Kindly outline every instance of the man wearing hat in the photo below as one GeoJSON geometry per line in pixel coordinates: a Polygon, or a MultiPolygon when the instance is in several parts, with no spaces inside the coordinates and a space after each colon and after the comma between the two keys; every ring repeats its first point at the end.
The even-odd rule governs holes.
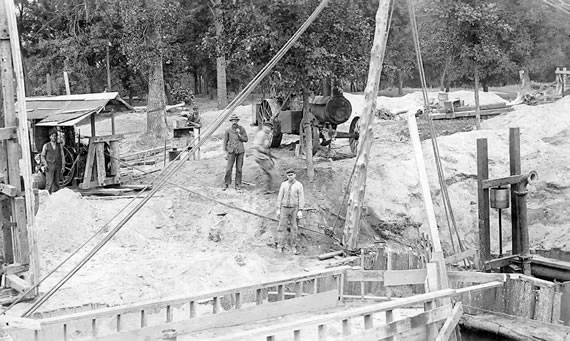
{"type": "Polygon", "coordinates": [[[288,243],[294,253],[297,254],[297,234],[298,228],[297,223],[297,219],[302,219],[302,211],[304,207],[304,191],[303,186],[296,178],[295,169],[288,169],[286,173],[288,179],[281,184],[278,196],[277,207],[277,216],[279,219],[279,223],[277,232],[278,238],[278,244],[277,246],[280,251],[284,250],[288,243]],[[290,232],[287,234],[287,225],[290,224],[290,232]]]}
{"type": "Polygon", "coordinates": [[[275,165],[270,149],[271,141],[271,131],[274,125],[269,121],[265,121],[260,127],[254,138],[254,152],[253,152],[255,160],[266,175],[266,186],[265,193],[268,194],[273,193],[272,188],[275,165]]]}
{"type": "Polygon", "coordinates": [[[52,128],[49,132],[50,141],[44,144],[41,153],[41,158],[46,174],[46,188],[50,194],[59,190],[60,177],[65,169],[65,160],[63,146],[57,140],[57,128],[52,128]]]}
{"type": "Polygon", "coordinates": [[[233,166],[235,162],[236,173],[235,184],[236,190],[239,190],[242,182],[242,171],[245,149],[243,143],[248,141],[248,137],[245,129],[238,124],[239,118],[234,113],[229,119],[232,124],[224,133],[223,142],[223,148],[227,155],[227,163],[224,181],[223,191],[227,189],[231,183],[233,166]]]}

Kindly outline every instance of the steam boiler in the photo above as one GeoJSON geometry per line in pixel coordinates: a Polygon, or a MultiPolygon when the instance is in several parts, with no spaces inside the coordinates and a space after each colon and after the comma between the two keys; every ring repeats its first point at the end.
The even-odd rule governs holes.
{"type": "MultiPolygon", "coordinates": [[[[320,145],[324,145],[330,142],[330,137],[341,138],[348,138],[351,151],[355,154],[358,145],[359,135],[359,117],[354,117],[351,122],[349,132],[340,132],[336,130],[338,126],[346,122],[351,118],[352,112],[352,104],[345,98],[341,92],[335,91],[332,96],[315,96],[309,100],[309,109],[312,114],[313,118],[311,125],[313,144],[313,153],[316,153],[320,145]]],[[[254,124],[258,125],[268,121],[273,123],[272,140],[271,147],[275,148],[280,146],[282,139],[283,133],[300,135],[300,142],[303,146],[306,138],[302,124],[303,110],[293,110],[293,106],[289,103],[289,99],[282,101],[275,99],[265,99],[256,105],[255,117],[253,117],[254,124]]]]}

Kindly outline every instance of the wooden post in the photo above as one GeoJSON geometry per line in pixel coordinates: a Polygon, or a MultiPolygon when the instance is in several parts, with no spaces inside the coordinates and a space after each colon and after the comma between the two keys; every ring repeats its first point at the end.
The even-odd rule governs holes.
{"type": "Polygon", "coordinates": [[[490,259],[490,229],[489,216],[490,212],[489,193],[489,188],[483,189],[483,181],[489,179],[488,164],[488,154],[487,139],[477,139],[477,162],[478,196],[478,215],[479,237],[480,265],[483,269],[483,263],[490,259]]]}
{"type": "Polygon", "coordinates": [[[109,41],[106,48],[106,62],[107,80],[107,91],[110,92],[112,91],[111,86],[112,88],[111,78],[110,63],[109,48],[111,44],[109,41]]]}
{"type": "Polygon", "coordinates": [[[359,230],[362,207],[364,202],[367,171],[368,157],[371,147],[373,139],[372,124],[375,116],[377,95],[385,50],[390,0],[380,0],[378,10],[376,14],[376,24],[367,84],[365,91],[365,106],[361,116],[361,128],[360,142],[358,147],[356,168],[349,196],[343,239],[344,246],[352,250],[357,249],[358,245],[359,230]]]}
{"type": "Polygon", "coordinates": [[[64,79],[66,91],[66,95],[71,95],[68,74],[65,70],[63,74],[64,75],[64,79]]]}
{"type": "Polygon", "coordinates": [[[474,87],[475,105],[476,121],[476,125],[477,131],[481,129],[480,111],[479,90],[479,78],[478,67],[476,63],[474,65],[474,80],[475,84],[474,87]]]}
{"type": "Polygon", "coordinates": [[[51,96],[52,94],[52,90],[51,75],[52,74],[48,73],[46,75],[46,92],[48,96],[51,96]]]}
{"type": "Polygon", "coordinates": [[[95,137],[96,136],[95,121],[95,115],[94,113],[90,115],[90,123],[91,133],[91,137],[95,137]]]}
{"type": "Polygon", "coordinates": [[[13,200],[12,211],[14,215],[18,206],[25,206],[25,216],[16,222],[24,226],[17,226],[20,230],[25,229],[26,245],[21,250],[29,250],[28,256],[31,272],[30,277],[32,284],[37,284],[39,275],[39,264],[37,242],[35,227],[34,196],[32,185],[31,172],[32,168],[29,136],[27,126],[27,116],[25,96],[25,87],[20,49],[19,37],[15,13],[14,3],[10,0],[0,1],[0,20],[3,34],[9,31],[9,36],[1,36],[0,40],[2,56],[2,81],[5,122],[6,126],[17,126],[18,141],[8,141],[8,147],[7,151],[9,183],[21,191],[20,168],[20,158],[24,167],[21,171],[24,181],[24,191],[25,197],[18,200],[13,200]],[[17,90],[18,116],[16,113],[14,99],[14,86],[17,90]],[[23,200],[26,201],[20,205],[17,203],[23,200]],[[14,84],[13,74],[17,78],[14,84]],[[7,54],[3,52],[12,52],[7,54]]]}
{"type": "MultiPolygon", "coordinates": [[[[521,236],[519,230],[520,223],[519,222],[519,214],[517,189],[517,185],[510,185],[511,199],[511,210],[512,232],[512,254],[518,254],[522,251],[521,242],[521,236]]],[[[509,146],[510,168],[510,175],[521,175],[520,147],[520,133],[519,128],[509,128],[509,146]]]]}
{"type": "Polygon", "coordinates": [[[111,135],[115,135],[116,130],[115,127],[115,111],[113,108],[111,111],[111,128],[112,132],[111,135]]]}

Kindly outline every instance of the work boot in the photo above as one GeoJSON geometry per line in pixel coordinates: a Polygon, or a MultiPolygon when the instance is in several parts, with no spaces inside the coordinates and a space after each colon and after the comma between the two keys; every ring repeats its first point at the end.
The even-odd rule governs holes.
{"type": "Polygon", "coordinates": [[[237,185],[235,185],[235,190],[238,191],[242,190],[241,189],[240,185],[235,184],[237,185]]]}
{"type": "Polygon", "coordinates": [[[228,189],[229,185],[228,184],[224,184],[222,190],[222,191],[226,191],[228,189]]]}

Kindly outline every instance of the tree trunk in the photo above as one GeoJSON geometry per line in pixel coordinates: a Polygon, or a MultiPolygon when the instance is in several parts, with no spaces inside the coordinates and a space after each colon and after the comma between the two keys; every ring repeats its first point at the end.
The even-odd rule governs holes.
{"type": "Polygon", "coordinates": [[[444,91],[446,87],[445,86],[445,82],[448,68],[450,63],[450,59],[447,59],[444,65],[444,68],[440,78],[440,91],[444,91]]]}
{"type": "Polygon", "coordinates": [[[476,129],[480,131],[480,124],[481,126],[480,117],[480,112],[479,91],[479,78],[478,67],[476,63],[474,65],[474,81],[475,83],[474,88],[475,102],[476,122],[476,129]]]}
{"type": "Polygon", "coordinates": [[[403,95],[403,81],[404,79],[402,70],[398,69],[398,95],[401,96],[403,95]]]}
{"type": "Polygon", "coordinates": [[[147,133],[148,133],[158,138],[164,137],[166,133],[166,121],[165,102],[164,83],[163,74],[162,59],[159,55],[152,60],[149,75],[149,88],[147,110],[147,133]]]}
{"type": "Polygon", "coordinates": [[[387,34],[387,30],[389,7],[390,0],[380,0],[378,10],[376,14],[376,25],[369,69],[367,85],[365,89],[365,105],[361,119],[360,139],[358,147],[356,166],[354,176],[350,190],[343,239],[343,243],[345,247],[351,250],[357,249],[358,243],[359,231],[362,207],[364,202],[367,174],[367,167],[369,155],[373,139],[372,125],[375,115],[376,102],[382,67],[386,43],[385,35],[387,34]]]}
{"type": "Polygon", "coordinates": [[[304,133],[306,137],[305,142],[305,152],[307,168],[307,177],[309,182],[313,182],[314,178],[313,147],[312,120],[312,114],[309,109],[309,92],[306,86],[303,86],[303,125],[304,133]]]}
{"type": "MultiPolygon", "coordinates": [[[[217,93],[218,109],[224,109],[227,105],[227,96],[226,73],[226,62],[224,52],[218,44],[217,49],[218,56],[216,61],[217,79],[217,93]]],[[[214,9],[214,21],[216,32],[216,36],[220,41],[222,38],[223,25],[222,22],[222,12],[218,5],[221,5],[221,0],[216,0],[216,6],[214,9]]]]}
{"type": "Polygon", "coordinates": [[[331,96],[331,80],[329,77],[325,77],[322,81],[322,95],[325,96],[331,96]]]}

